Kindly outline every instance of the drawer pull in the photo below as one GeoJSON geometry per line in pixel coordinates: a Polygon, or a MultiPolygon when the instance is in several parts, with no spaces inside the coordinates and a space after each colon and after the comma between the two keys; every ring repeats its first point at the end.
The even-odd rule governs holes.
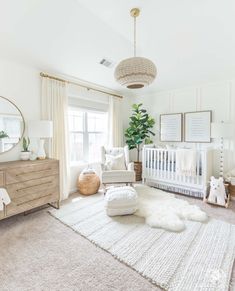
{"type": "Polygon", "coordinates": [[[22,206],[20,205],[26,204],[39,199],[51,196],[53,194],[46,194],[48,195],[41,196],[37,198],[29,200],[26,201],[28,202],[23,202],[15,204],[18,206],[22,206]]]}
{"type": "Polygon", "coordinates": [[[20,173],[15,175],[16,177],[19,176],[27,174],[36,173],[48,171],[51,171],[52,169],[53,168],[49,168],[42,170],[38,170],[24,173],[20,173]]]}
{"type": "Polygon", "coordinates": [[[48,185],[52,184],[52,181],[50,181],[48,182],[42,183],[31,186],[21,188],[16,190],[18,192],[23,190],[28,189],[39,186],[44,185],[48,185]]]}

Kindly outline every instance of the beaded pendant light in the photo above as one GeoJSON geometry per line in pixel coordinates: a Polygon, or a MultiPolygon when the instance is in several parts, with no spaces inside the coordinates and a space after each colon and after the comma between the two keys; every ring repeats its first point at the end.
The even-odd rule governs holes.
{"type": "Polygon", "coordinates": [[[140,15],[140,11],[138,8],[134,8],[129,12],[134,19],[134,57],[128,58],[121,61],[116,67],[114,75],[117,82],[129,89],[138,89],[147,86],[153,82],[157,74],[157,70],[155,64],[150,60],[146,58],[142,57],[136,57],[136,18],[140,15]]]}

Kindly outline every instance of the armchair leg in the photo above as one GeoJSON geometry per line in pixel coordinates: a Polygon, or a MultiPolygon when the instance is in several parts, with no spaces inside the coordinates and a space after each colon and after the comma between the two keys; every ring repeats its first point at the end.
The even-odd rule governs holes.
{"type": "Polygon", "coordinates": [[[103,184],[104,194],[105,195],[107,190],[106,189],[106,184],[103,184]]]}

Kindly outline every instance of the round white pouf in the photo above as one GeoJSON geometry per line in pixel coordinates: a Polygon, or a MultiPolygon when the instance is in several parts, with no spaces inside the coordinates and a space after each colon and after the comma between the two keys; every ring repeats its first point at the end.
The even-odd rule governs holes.
{"type": "Polygon", "coordinates": [[[123,186],[125,187],[116,187],[108,189],[105,196],[105,204],[107,215],[111,216],[126,215],[132,214],[137,211],[138,200],[138,196],[136,191],[133,187],[127,186],[123,186]]]}

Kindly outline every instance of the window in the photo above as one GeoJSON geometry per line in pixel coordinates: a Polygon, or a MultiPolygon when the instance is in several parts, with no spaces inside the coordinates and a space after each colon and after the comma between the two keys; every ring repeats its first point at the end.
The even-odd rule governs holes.
{"type": "Polygon", "coordinates": [[[70,144],[70,160],[72,163],[77,162],[96,162],[100,160],[100,146],[107,144],[107,119],[108,115],[107,112],[88,110],[76,107],[70,107],[69,112],[69,122],[70,144]]]}

